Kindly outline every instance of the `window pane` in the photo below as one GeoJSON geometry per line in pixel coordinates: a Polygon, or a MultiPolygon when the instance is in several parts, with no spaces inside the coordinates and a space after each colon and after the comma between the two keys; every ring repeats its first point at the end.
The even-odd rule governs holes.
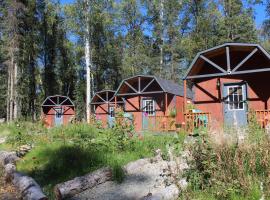
{"type": "Polygon", "coordinates": [[[243,99],[243,91],[242,87],[240,87],[236,86],[238,87],[229,87],[228,89],[229,95],[228,93],[229,108],[230,110],[237,109],[243,109],[244,104],[243,99]]]}
{"type": "Polygon", "coordinates": [[[240,102],[239,105],[239,109],[243,109],[243,102],[240,102]]]}
{"type": "Polygon", "coordinates": [[[242,95],[242,87],[238,87],[238,95],[242,95]]]}

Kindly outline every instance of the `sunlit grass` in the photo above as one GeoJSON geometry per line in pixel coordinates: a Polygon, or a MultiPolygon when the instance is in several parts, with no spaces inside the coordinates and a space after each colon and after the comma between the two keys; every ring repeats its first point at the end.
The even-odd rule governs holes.
{"type": "MultiPolygon", "coordinates": [[[[33,149],[22,159],[17,164],[17,169],[33,177],[43,188],[50,198],[54,198],[52,190],[55,184],[80,176],[102,167],[109,166],[113,169],[113,179],[120,182],[124,179],[124,174],[121,167],[131,161],[143,158],[154,156],[156,149],[162,149],[163,153],[167,151],[168,146],[173,145],[181,140],[176,134],[160,134],[144,133],[142,138],[136,135],[128,140],[123,149],[119,149],[115,146],[116,142],[114,138],[115,137],[112,129],[101,129],[82,123],[48,129],[44,128],[41,124],[37,124],[35,129],[35,124],[26,122],[22,122],[8,125],[4,125],[0,127],[0,131],[4,132],[8,137],[8,150],[16,150],[19,146],[27,143],[32,145],[33,149]]],[[[2,149],[7,149],[4,145],[2,149]]]]}

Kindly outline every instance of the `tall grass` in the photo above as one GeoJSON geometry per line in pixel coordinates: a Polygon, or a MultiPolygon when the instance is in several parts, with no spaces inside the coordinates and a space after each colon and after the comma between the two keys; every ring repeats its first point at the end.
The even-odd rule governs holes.
{"type": "MultiPolygon", "coordinates": [[[[213,142],[207,133],[199,136],[194,144],[190,145],[189,149],[193,158],[190,164],[191,168],[187,171],[186,175],[190,185],[188,191],[182,196],[187,197],[184,195],[191,196],[197,194],[209,194],[213,199],[259,199],[263,194],[266,198],[270,198],[270,156],[269,152],[270,140],[269,136],[260,128],[252,125],[247,131],[247,137],[241,143],[237,142],[224,142],[221,144],[217,144],[213,142]]],[[[203,197],[198,199],[205,199],[203,197]]]]}

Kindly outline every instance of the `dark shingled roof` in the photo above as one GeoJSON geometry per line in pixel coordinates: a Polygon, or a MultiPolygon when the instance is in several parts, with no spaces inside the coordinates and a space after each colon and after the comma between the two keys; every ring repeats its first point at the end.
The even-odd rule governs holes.
{"type": "MultiPolygon", "coordinates": [[[[180,96],[184,96],[184,88],[183,86],[176,83],[170,80],[163,79],[155,76],[152,77],[155,78],[165,92],[173,94],[180,96]]],[[[192,95],[193,96],[192,92],[188,87],[187,89],[187,97],[191,99],[192,99],[192,95]]]]}
{"type": "MultiPolygon", "coordinates": [[[[128,80],[133,79],[139,77],[143,77],[154,78],[160,86],[164,92],[165,92],[179,96],[184,96],[184,87],[181,85],[176,83],[171,80],[168,80],[157,77],[153,75],[137,75],[128,78],[122,81],[122,82],[116,92],[116,96],[121,86],[125,80],[128,80]]],[[[187,89],[187,97],[191,99],[192,99],[193,95],[192,91],[188,88],[187,89]]]]}

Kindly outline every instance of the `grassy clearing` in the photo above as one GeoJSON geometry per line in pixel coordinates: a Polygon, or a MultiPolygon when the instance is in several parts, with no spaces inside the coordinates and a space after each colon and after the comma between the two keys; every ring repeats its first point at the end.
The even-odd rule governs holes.
{"type": "MultiPolygon", "coordinates": [[[[153,156],[156,149],[160,148],[164,153],[169,145],[174,145],[181,146],[182,138],[181,139],[176,135],[156,135],[145,133],[143,138],[140,138],[135,135],[131,138],[125,135],[126,130],[117,127],[114,129],[102,129],[84,124],[79,124],[62,127],[53,128],[48,130],[38,124],[24,123],[17,123],[0,127],[0,131],[4,130],[5,134],[8,135],[8,149],[15,149],[19,146],[25,144],[33,145],[32,151],[25,156],[17,165],[18,169],[33,177],[44,189],[47,194],[52,198],[52,187],[56,184],[87,173],[104,166],[112,166],[114,173],[114,179],[119,182],[125,177],[120,167],[131,161],[147,157],[153,156]]],[[[5,149],[7,146],[0,146],[5,149]]]]}

